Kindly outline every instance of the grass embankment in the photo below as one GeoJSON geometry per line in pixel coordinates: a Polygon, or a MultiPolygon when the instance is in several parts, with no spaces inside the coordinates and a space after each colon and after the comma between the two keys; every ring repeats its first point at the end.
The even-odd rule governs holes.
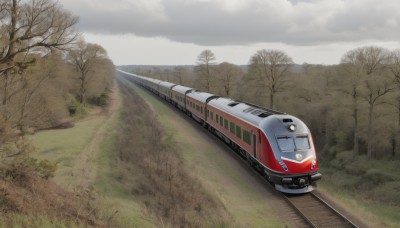
{"type": "Polygon", "coordinates": [[[130,191],[133,197],[138,198],[147,211],[159,220],[157,226],[171,225],[175,227],[219,227],[231,224],[229,215],[221,205],[206,193],[200,183],[188,173],[184,167],[172,134],[167,133],[154,112],[138,94],[124,83],[120,83],[121,90],[124,98],[124,107],[121,114],[122,124],[119,130],[118,144],[119,159],[116,170],[117,179],[123,188],[130,191]]]}
{"type": "Polygon", "coordinates": [[[179,153],[183,157],[185,167],[192,175],[197,177],[208,192],[215,200],[220,202],[232,216],[237,227],[284,227],[288,225],[282,220],[288,215],[283,215],[285,210],[277,211],[282,208],[281,202],[277,201],[277,198],[250,173],[243,169],[250,168],[243,165],[242,162],[235,159],[235,155],[230,156],[225,153],[225,149],[218,148],[218,145],[179,116],[157,98],[132,83],[132,86],[138,94],[146,100],[146,101],[157,114],[160,121],[164,126],[168,134],[174,134],[174,139],[177,145],[179,153]]]}
{"type": "Polygon", "coordinates": [[[400,227],[400,219],[399,215],[400,211],[400,162],[387,160],[373,160],[369,159],[365,156],[354,156],[352,151],[346,151],[337,154],[330,162],[323,162],[320,167],[323,177],[318,186],[330,193],[336,198],[348,205],[355,210],[360,212],[366,217],[371,220],[381,224],[383,226],[396,227],[400,227]]]}

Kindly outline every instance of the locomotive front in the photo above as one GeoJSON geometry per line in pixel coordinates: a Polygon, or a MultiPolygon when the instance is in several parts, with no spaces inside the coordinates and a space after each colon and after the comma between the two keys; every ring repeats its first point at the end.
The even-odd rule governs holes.
{"type": "Polygon", "coordinates": [[[317,180],[321,179],[322,175],[318,171],[318,162],[315,147],[308,127],[300,120],[294,116],[286,115],[271,115],[263,120],[260,124],[260,127],[265,135],[270,145],[271,154],[266,162],[274,171],[270,172],[266,169],[266,173],[271,181],[275,184],[275,188],[279,191],[289,193],[302,193],[314,190],[313,185],[317,180]]]}

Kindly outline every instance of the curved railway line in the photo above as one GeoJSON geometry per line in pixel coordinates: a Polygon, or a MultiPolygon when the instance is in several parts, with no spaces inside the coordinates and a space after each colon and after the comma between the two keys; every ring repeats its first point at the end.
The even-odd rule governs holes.
{"type": "MultiPolygon", "coordinates": [[[[274,187],[264,178],[260,172],[249,165],[249,166],[253,172],[258,174],[260,181],[264,181],[269,188],[276,193],[277,197],[281,196],[287,203],[289,208],[293,210],[293,213],[289,213],[288,216],[296,226],[294,227],[359,227],[351,221],[329,204],[318,196],[311,192],[303,194],[287,194],[276,191],[274,187]]],[[[147,92],[160,100],[179,115],[183,118],[191,118],[181,112],[180,112],[169,103],[145,89],[146,93],[147,92]]],[[[222,140],[219,141],[228,149],[232,150],[236,155],[247,163],[245,157],[238,153],[222,140]]],[[[198,126],[205,131],[207,130],[196,122],[188,121],[193,126],[198,126]]],[[[129,78],[125,78],[129,81],[133,83],[129,78]]]]}

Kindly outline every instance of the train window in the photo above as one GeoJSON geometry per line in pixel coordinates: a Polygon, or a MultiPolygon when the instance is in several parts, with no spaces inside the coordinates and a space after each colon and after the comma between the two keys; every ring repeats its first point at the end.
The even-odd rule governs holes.
{"type": "Polygon", "coordinates": [[[230,122],[230,132],[233,134],[235,134],[235,124],[232,122],[230,122]]]}
{"type": "Polygon", "coordinates": [[[249,145],[251,145],[251,136],[250,132],[249,132],[245,130],[243,130],[243,138],[244,142],[245,142],[249,145]]]}
{"type": "Polygon", "coordinates": [[[223,117],[221,115],[219,121],[221,122],[219,122],[222,128],[223,125],[223,117]]]}
{"type": "Polygon", "coordinates": [[[309,143],[308,136],[306,135],[300,135],[302,136],[297,136],[295,137],[295,141],[296,149],[301,150],[303,150],[310,149],[310,145],[309,143]]]}
{"type": "Polygon", "coordinates": [[[216,123],[219,123],[219,116],[220,115],[216,114],[216,123]]]}
{"type": "Polygon", "coordinates": [[[211,112],[211,120],[213,120],[214,119],[213,112],[211,112]]]}
{"type": "Polygon", "coordinates": [[[224,119],[224,127],[227,131],[228,129],[228,120],[226,119],[224,119]]]}
{"type": "Polygon", "coordinates": [[[278,136],[277,139],[278,144],[281,151],[294,151],[295,149],[295,145],[292,137],[286,136],[278,136]]]}
{"type": "Polygon", "coordinates": [[[241,127],[237,125],[236,126],[236,135],[240,140],[241,138],[241,127]]]}
{"type": "Polygon", "coordinates": [[[196,106],[196,110],[199,111],[200,111],[200,108],[197,104],[196,106]]]}
{"type": "Polygon", "coordinates": [[[200,107],[201,113],[203,113],[203,107],[200,107]]]}

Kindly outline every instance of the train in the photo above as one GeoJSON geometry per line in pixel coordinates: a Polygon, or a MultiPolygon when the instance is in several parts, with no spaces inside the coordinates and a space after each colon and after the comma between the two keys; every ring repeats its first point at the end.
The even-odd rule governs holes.
{"type": "Polygon", "coordinates": [[[173,105],[191,117],[206,128],[212,134],[218,137],[227,144],[247,161],[249,165],[260,173],[280,192],[292,194],[301,194],[315,190],[317,180],[321,180],[322,174],[318,172],[318,159],[311,133],[306,124],[294,116],[284,113],[237,100],[202,91],[192,88],[168,82],[150,78],[119,70],[118,71],[136,84],[150,91],[173,105]]]}

